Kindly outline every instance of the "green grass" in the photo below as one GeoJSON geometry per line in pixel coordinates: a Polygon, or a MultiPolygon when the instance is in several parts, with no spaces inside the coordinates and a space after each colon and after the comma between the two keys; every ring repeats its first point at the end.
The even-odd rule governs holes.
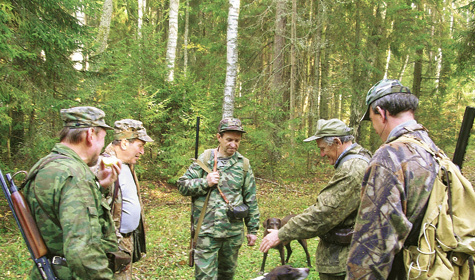
{"type": "MultiPolygon", "coordinates": [[[[142,182],[142,196],[145,206],[147,229],[147,256],[134,265],[134,273],[137,279],[193,279],[194,269],[188,266],[188,249],[190,237],[189,229],[190,217],[190,198],[181,196],[174,186],[162,183],[142,182]]],[[[257,180],[258,188],[257,196],[261,213],[261,224],[266,218],[275,217],[282,218],[288,214],[293,213],[297,214],[301,212],[308,206],[313,204],[320,189],[329,178],[322,178],[321,181],[306,182],[301,184],[293,183],[289,185],[269,183],[261,180],[257,180]]],[[[4,197],[0,202],[0,241],[2,245],[0,252],[0,279],[26,279],[33,263],[29,258],[29,254],[20,235],[4,197]]],[[[258,277],[263,255],[259,250],[259,245],[264,232],[260,229],[256,246],[243,245],[240,251],[236,279],[250,279],[258,277]]],[[[295,267],[306,267],[306,258],[303,250],[297,241],[291,243],[293,251],[289,264],[295,267]]],[[[317,238],[308,240],[308,247],[312,263],[311,273],[308,279],[318,279],[314,266],[316,246],[318,242],[317,238]]],[[[270,250],[266,264],[266,272],[276,266],[280,265],[280,258],[277,250],[270,250]]]]}

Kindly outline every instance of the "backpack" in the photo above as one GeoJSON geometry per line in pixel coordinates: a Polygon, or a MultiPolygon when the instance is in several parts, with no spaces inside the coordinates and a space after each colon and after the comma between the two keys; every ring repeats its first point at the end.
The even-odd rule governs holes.
{"type": "Polygon", "coordinates": [[[417,246],[411,246],[403,248],[403,256],[407,279],[473,279],[473,256],[475,252],[475,192],[471,184],[461,173],[458,167],[440,150],[436,152],[429,146],[421,140],[410,136],[403,136],[393,142],[413,143],[423,148],[435,158],[439,165],[439,171],[432,189],[417,241],[417,246]]]}

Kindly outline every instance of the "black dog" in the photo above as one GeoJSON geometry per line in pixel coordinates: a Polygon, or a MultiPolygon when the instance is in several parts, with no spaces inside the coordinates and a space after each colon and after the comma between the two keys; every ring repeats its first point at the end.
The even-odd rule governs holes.
{"type": "MultiPolygon", "coordinates": [[[[265,230],[264,235],[265,237],[269,233],[268,229],[274,229],[278,230],[287,223],[290,219],[297,215],[288,215],[282,219],[276,218],[270,218],[266,220],[263,224],[265,230]]],[[[291,250],[290,242],[283,242],[272,248],[278,249],[279,251],[282,265],[285,265],[289,260],[292,253],[292,248],[291,250]],[[287,253],[287,257],[284,261],[284,246],[286,247],[287,253]]],[[[308,267],[312,267],[311,266],[310,256],[307,247],[307,243],[306,239],[300,239],[298,241],[304,249],[306,255],[308,267]]],[[[265,264],[267,257],[268,253],[264,253],[260,272],[263,273],[265,268],[265,264]]]]}
{"type": "Polygon", "coordinates": [[[309,269],[307,268],[293,268],[292,266],[288,265],[282,265],[284,266],[279,266],[275,268],[267,274],[264,276],[259,277],[252,280],[301,280],[306,279],[309,274],[309,269]]]}

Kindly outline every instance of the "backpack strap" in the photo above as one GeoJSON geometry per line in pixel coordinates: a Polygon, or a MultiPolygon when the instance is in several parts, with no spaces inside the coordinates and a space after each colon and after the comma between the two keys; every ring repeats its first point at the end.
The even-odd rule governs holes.
{"type": "Polygon", "coordinates": [[[351,159],[357,158],[363,160],[367,163],[371,162],[369,161],[371,160],[367,157],[363,155],[359,154],[348,154],[342,158],[338,164],[338,166],[342,165],[345,162],[351,159]]]}

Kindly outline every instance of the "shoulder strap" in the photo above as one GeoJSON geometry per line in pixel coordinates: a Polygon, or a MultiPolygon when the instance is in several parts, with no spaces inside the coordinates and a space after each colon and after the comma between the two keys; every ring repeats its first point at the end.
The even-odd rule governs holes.
{"type": "Polygon", "coordinates": [[[352,159],[356,158],[361,159],[368,163],[370,162],[370,159],[367,157],[363,155],[359,154],[350,154],[345,156],[340,160],[339,165],[340,165],[349,160],[352,159]]]}

